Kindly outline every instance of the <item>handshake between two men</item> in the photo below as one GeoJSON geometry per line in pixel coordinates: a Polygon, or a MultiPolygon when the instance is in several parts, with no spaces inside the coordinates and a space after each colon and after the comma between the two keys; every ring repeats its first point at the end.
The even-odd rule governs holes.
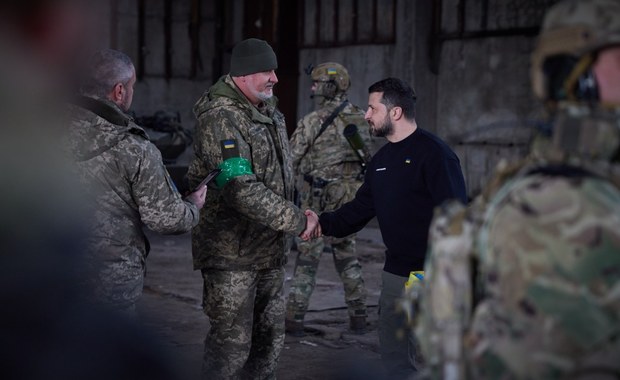
{"type": "Polygon", "coordinates": [[[303,213],[307,216],[306,229],[299,235],[302,240],[307,241],[311,239],[321,237],[322,233],[318,215],[312,210],[308,209],[303,213]]]}

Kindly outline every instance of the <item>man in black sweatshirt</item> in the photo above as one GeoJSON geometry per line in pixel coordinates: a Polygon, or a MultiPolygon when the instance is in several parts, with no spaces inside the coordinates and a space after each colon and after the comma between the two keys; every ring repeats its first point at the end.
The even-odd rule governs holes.
{"type": "Polygon", "coordinates": [[[396,332],[406,327],[405,315],[397,312],[395,306],[402,293],[410,272],[423,270],[427,244],[428,232],[434,208],[446,200],[456,198],[466,203],[467,199],[465,185],[458,158],[448,145],[435,135],[418,127],[415,120],[415,106],[416,96],[412,88],[401,79],[387,78],[370,86],[368,109],[365,116],[371,127],[372,135],[385,137],[388,141],[374,156],[368,166],[364,182],[353,200],[333,212],[327,212],[320,215],[320,233],[330,236],[343,237],[359,231],[376,215],[386,248],[386,259],[382,275],[382,289],[380,297],[379,334],[381,355],[390,379],[406,378],[417,371],[414,364],[415,351],[412,337],[399,339],[396,332]]]}

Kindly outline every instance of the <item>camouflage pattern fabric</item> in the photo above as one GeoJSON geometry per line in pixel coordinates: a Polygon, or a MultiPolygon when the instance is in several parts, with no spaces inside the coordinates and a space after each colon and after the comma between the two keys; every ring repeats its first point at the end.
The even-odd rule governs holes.
{"type": "MultiPolygon", "coordinates": [[[[299,251],[287,303],[287,319],[302,321],[309,306],[309,301],[315,286],[317,269],[324,246],[323,237],[306,242],[300,240],[297,246],[299,251]]],[[[349,316],[366,316],[366,298],[367,294],[364,285],[361,265],[357,259],[355,252],[355,239],[350,237],[331,244],[334,264],[343,284],[345,293],[345,301],[348,307],[349,316]]]]}
{"type": "MultiPolygon", "coordinates": [[[[484,193],[468,208],[454,203],[445,205],[438,211],[430,230],[431,245],[427,259],[420,314],[417,329],[431,378],[519,379],[596,378],[616,378],[620,370],[620,340],[620,299],[617,294],[620,284],[620,189],[612,184],[618,180],[618,164],[610,163],[608,155],[581,149],[583,143],[560,145],[541,139],[535,143],[531,156],[523,163],[509,167],[504,165],[484,193]]],[[[620,135],[620,121],[616,113],[598,109],[586,113],[587,107],[569,106],[557,119],[553,135],[560,136],[579,125],[589,127],[588,139],[608,132],[608,138],[600,140],[606,146],[620,135]]]]}
{"type": "Polygon", "coordinates": [[[71,106],[71,121],[68,142],[69,148],[77,164],[78,176],[87,193],[88,205],[92,218],[89,234],[97,279],[95,284],[98,295],[105,302],[120,308],[131,308],[141,294],[148,243],[142,231],[143,225],[159,233],[174,233],[189,232],[198,222],[199,213],[197,207],[182,199],[164,167],[160,152],[148,139],[144,131],[138,126],[113,103],[105,100],[90,98],[89,103],[95,104],[100,112],[96,113],[79,106],[71,106]]]}
{"type": "MultiPolygon", "coordinates": [[[[310,113],[300,120],[291,138],[291,147],[294,166],[299,177],[312,178],[316,179],[314,186],[306,180],[298,181],[302,209],[312,209],[318,213],[335,210],[345,203],[353,199],[361,183],[358,179],[361,167],[359,160],[343,135],[344,128],[349,124],[356,124],[364,142],[369,146],[370,142],[369,127],[364,118],[364,112],[356,106],[349,104],[342,110],[331,125],[327,127],[321,135],[317,137],[322,124],[345,99],[344,94],[340,94],[332,100],[326,101],[320,109],[310,113]]],[[[299,252],[287,304],[287,318],[299,321],[303,320],[316,282],[316,272],[325,244],[330,244],[336,269],[343,283],[345,294],[345,298],[350,316],[366,316],[366,294],[361,266],[355,253],[355,234],[341,239],[323,237],[306,242],[298,239],[297,246],[299,252]]]]}
{"type": "Polygon", "coordinates": [[[203,270],[204,288],[204,296],[203,301],[206,313],[212,326],[226,326],[226,328],[210,328],[206,338],[203,366],[203,377],[207,379],[274,379],[280,353],[284,345],[284,307],[283,294],[284,268],[257,271],[237,271],[203,270]],[[263,320],[279,321],[279,323],[256,323],[263,320]]]}
{"type": "Polygon", "coordinates": [[[282,267],[292,242],[292,235],[298,236],[305,228],[306,216],[292,203],[294,184],[291,158],[283,115],[277,110],[275,98],[267,102],[261,112],[249,103],[229,76],[224,76],[197,101],[194,111],[198,120],[194,146],[195,156],[190,164],[188,175],[191,187],[197,185],[208,173],[222,162],[221,140],[235,140],[239,148],[240,156],[251,162],[254,175],[237,176],[220,189],[214,186],[209,188],[205,205],[198,226],[193,230],[192,247],[195,269],[211,268],[226,270],[257,270],[282,267]]]}
{"type": "Polygon", "coordinates": [[[253,174],[234,177],[221,188],[210,187],[199,225],[193,230],[192,241],[194,268],[203,270],[205,285],[205,313],[209,316],[211,326],[205,344],[205,377],[218,379],[255,378],[272,378],[284,338],[284,301],[280,291],[284,281],[282,271],[294,235],[300,234],[306,226],[306,216],[292,202],[294,184],[291,158],[283,115],[276,109],[276,99],[269,100],[259,109],[253,106],[238,89],[230,76],[224,76],[197,102],[194,110],[198,121],[195,139],[195,156],[190,165],[188,176],[192,187],[222,162],[221,141],[235,139],[241,157],[251,161],[253,174]],[[209,371],[219,375],[210,377],[209,371]]]}
{"type": "Polygon", "coordinates": [[[349,104],[342,110],[329,127],[317,138],[318,133],[324,120],[345,100],[345,94],[340,94],[331,100],[326,100],[321,108],[308,114],[298,122],[297,127],[290,140],[291,150],[295,173],[305,174],[330,181],[340,179],[354,179],[358,177],[360,167],[358,158],[343,135],[344,128],[349,124],[355,124],[364,142],[370,147],[371,141],[368,124],[364,118],[364,111],[355,105],[349,104]]]}

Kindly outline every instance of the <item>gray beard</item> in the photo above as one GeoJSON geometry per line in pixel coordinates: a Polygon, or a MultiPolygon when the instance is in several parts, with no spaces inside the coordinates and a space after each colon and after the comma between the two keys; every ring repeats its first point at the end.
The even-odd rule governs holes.
{"type": "Polygon", "coordinates": [[[256,95],[261,101],[265,101],[271,99],[273,97],[273,93],[271,94],[266,94],[262,92],[258,92],[256,95]]]}

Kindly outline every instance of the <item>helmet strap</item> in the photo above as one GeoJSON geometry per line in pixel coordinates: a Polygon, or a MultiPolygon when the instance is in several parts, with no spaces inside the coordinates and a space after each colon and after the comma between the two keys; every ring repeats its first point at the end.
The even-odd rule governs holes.
{"type": "Polygon", "coordinates": [[[565,81],[563,87],[568,100],[577,101],[595,101],[599,100],[599,93],[598,84],[592,70],[592,65],[594,61],[594,54],[590,53],[583,56],[579,59],[565,81]]]}

